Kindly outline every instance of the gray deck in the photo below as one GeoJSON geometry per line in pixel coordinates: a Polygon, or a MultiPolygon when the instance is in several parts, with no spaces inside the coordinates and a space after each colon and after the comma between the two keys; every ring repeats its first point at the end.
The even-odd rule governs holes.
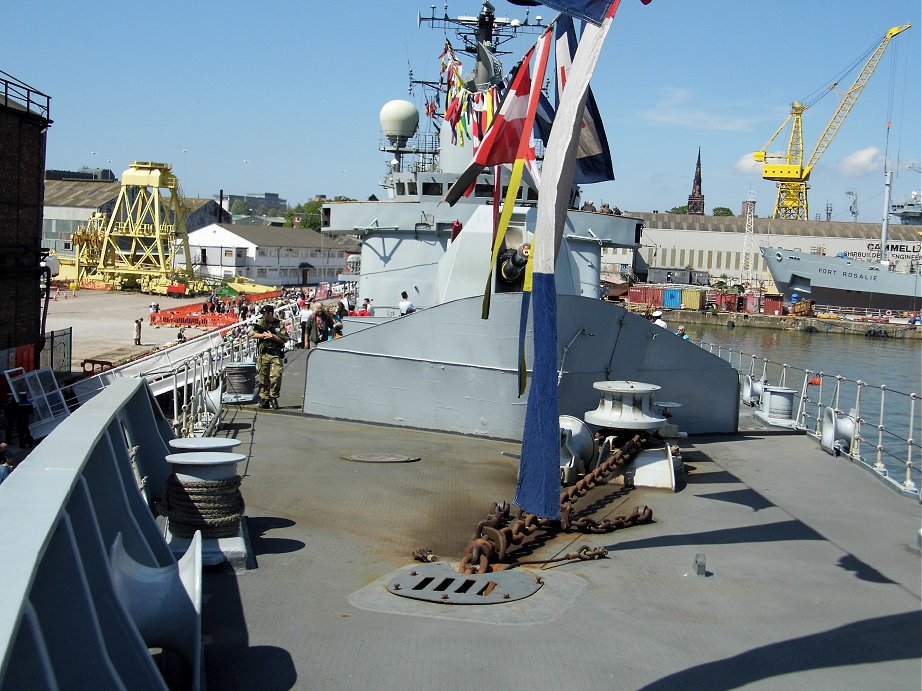
{"type": "Polygon", "coordinates": [[[609,548],[609,558],[540,569],[546,585],[534,596],[514,603],[472,607],[420,603],[386,594],[382,584],[398,570],[412,564],[411,550],[423,546],[455,562],[494,501],[512,500],[516,476],[517,444],[324,420],[300,416],[305,351],[290,353],[279,411],[227,410],[223,434],[243,440],[239,450],[250,455],[242,487],[258,568],[236,575],[226,568],[206,573],[204,627],[208,685],[213,689],[565,688],[569,689],[878,688],[918,690],[922,681],[922,618],[920,608],[919,504],[892,491],[849,462],[826,455],[804,436],[759,429],[736,436],[689,439],[684,446],[689,475],[678,493],[601,487],[578,505],[599,517],[627,513],[635,506],[651,505],[656,522],[605,535],[562,535],[530,551],[529,558],[550,558],[584,544],[609,548]],[[410,463],[357,463],[341,458],[362,451],[420,456],[410,463]],[[696,553],[705,553],[709,577],[690,576],[696,553]]]}

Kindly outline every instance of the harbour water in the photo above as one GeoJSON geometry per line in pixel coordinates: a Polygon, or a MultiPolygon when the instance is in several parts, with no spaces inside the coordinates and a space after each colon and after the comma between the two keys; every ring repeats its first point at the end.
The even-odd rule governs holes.
{"type": "MultiPolygon", "coordinates": [[[[734,328],[700,325],[687,326],[690,337],[696,342],[712,343],[759,356],[781,364],[786,363],[798,369],[824,373],[828,375],[841,375],[853,380],[861,380],[873,385],[882,385],[901,391],[922,393],[922,345],[918,340],[873,338],[835,333],[807,333],[802,331],[734,328]]],[[[670,323],[670,328],[675,329],[680,325],[670,323]]]]}

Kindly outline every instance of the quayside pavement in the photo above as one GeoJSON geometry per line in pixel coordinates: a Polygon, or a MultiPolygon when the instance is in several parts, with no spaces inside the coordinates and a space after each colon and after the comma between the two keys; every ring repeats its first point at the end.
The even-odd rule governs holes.
{"type": "Polygon", "coordinates": [[[683,445],[688,474],[676,493],[603,485],[577,505],[598,520],[650,505],[655,522],[601,535],[567,534],[523,546],[522,558],[551,559],[585,545],[608,548],[608,558],[532,567],[545,583],[531,598],[497,605],[455,606],[419,602],[390,595],[383,586],[399,569],[412,568],[412,550],[423,547],[454,563],[493,503],[514,497],[518,443],[327,420],[300,415],[307,350],[288,353],[279,412],[228,406],[221,434],[242,439],[241,451],[248,454],[242,487],[257,568],[236,573],[226,567],[207,571],[205,582],[204,629],[208,685],[223,689],[344,689],[469,688],[483,684],[498,688],[642,689],[747,688],[771,689],[920,688],[922,633],[918,503],[898,495],[849,462],[826,455],[805,437],[747,424],[740,435],[688,439],[683,445]],[[363,463],[345,459],[359,453],[403,455],[407,462],[363,463]],[[707,576],[693,576],[693,562],[700,553],[706,560],[707,576]]]}

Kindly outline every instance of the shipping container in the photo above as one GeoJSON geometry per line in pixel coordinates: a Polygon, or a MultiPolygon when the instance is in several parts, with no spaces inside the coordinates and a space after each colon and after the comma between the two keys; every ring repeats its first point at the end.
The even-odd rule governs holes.
{"type": "Polygon", "coordinates": [[[715,297],[715,303],[720,311],[727,311],[736,312],[737,308],[738,294],[734,292],[717,291],[715,297]]]}
{"type": "Polygon", "coordinates": [[[646,304],[647,298],[647,287],[636,285],[629,288],[628,299],[632,304],[646,304]]]}
{"type": "Polygon", "coordinates": [[[783,313],[783,295],[777,294],[765,294],[763,300],[763,313],[770,315],[781,316],[783,313]]]}
{"type": "Polygon", "coordinates": [[[710,285],[709,280],[709,275],[707,271],[690,271],[690,279],[688,282],[693,285],[708,286],[710,285]]]}
{"type": "Polygon", "coordinates": [[[682,288],[665,288],[663,295],[663,307],[674,309],[679,309],[682,304],[682,288]]]}
{"type": "Polygon", "coordinates": [[[655,307],[662,307],[664,298],[664,287],[660,286],[647,286],[647,303],[655,307]]]}
{"type": "Polygon", "coordinates": [[[707,291],[699,288],[686,288],[682,290],[682,303],[686,309],[695,310],[703,310],[705,307],[707,291]]]}
{"type": "Polygon", "coordinates": [[[649,268],[647,279],[649,283],[689,284],[690,275],[691,271],[687,269],[669,268],[649,268]]]}
{"type": "Polygon", "coordinates": [[[760,295],[756,293],[757,294],[749,294],[745,296],[745,312],[752,314],[756,314],[760,312],[759,311],[760,295]]]}

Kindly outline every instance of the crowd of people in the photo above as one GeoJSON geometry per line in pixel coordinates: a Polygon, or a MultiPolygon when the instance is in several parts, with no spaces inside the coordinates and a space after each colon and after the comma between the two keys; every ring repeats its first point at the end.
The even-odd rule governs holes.
{"type": "Polygon", "coordinates": [[[607,202],[603,202],[599,208],[596,208],[594,201],[587,201],[580,207],[580,211],[599,213],[604,214],[622,216],[622,211],[617,206],[611,207],[607,202]]]}

